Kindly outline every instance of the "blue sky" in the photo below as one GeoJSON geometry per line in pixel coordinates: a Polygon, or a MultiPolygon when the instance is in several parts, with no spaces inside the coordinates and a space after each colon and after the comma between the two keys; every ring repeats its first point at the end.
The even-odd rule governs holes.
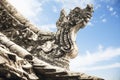
{"type": "Polygon", "coordinates": [[[92,75],[98,76],[103,78],[107,80],[120,80],[120,7],[119,0],[9,0],[18,10],[19,11],[34,24],[40,28],[41,30],[52,31],[56,31],[56,25],[55,27],[56,22],[59,17],[60,10],[64,8],[68,14],[69,12],[69,10],[74,8],[74,7],[78,6],[83,8],[89,3],[94,5],[94,11],[92,19],[90,21],[85,28],[80,30],[77,34],[77,43],[79,50],[79,54],[75,59],[71,60],[70,67],[71,70],[73,71],[77,71],[86,73],[92,75]]]}

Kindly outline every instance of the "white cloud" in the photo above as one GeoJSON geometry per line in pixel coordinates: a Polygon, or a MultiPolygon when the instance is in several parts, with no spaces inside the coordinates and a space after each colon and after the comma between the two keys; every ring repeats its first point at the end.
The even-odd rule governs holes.
{"type": "Polygon", "coordinates": [[[118,1],[116,0],[101,0],[102,2],[106,2],[107,4],[111,3],[109,4],[114,4],[118,1]]]}
{"type": "Polygon", "coordinates": [[[112,14],[112,15],[116,15],[117,12],[115,10],[112,14]]]}
{"type": "Polygon", "coordinates": [[[82,67],[77,70],[82,71],[86,71],[84,72],[93,71],[97,70],[95,71],[100,70],[107,70],[115,68],[120,68],[120,63],[112,63],[114,64],[110,64],[102,66],[98,66],[88,67],[90,68],[86,67],[82,67]]]}
{"type": "Polygon", "coordinates": [[[57,13],[58,11],[56,6],[53,6],[53,12],[57,13]]]}
{"type": "Polygon", "coordinates": [[[104,14],[100,16],[100,19],[103,19],[105,16],[105,14],[104,14]]]}
{"type": "Polygon", "coordinates": [[[106,22],[107,20],[108,19],[104,18],[103,17],[102,22],[106,22]]]}
{"type": "Polygon", "coordinates": [[[48,31],[55,31],[57,28],[55,24],[49,24],[45,25],[41,25],[40,28],[41,30],[48,31]]]}
{"type": "MultiPolygon", "coordinates": [[[[96,52],[90,53],[92,52],[88,51],[87,50],[86,55],[81,55],[80,57],[80,55],[75,58],[76,59],[71,60],[70,66],[71,70],[80,70],[78,69],[83,70],[89,70],[90,68],[88,66],[96,65],[94,64],[104,61],[102,62],[107,61],[108,61],[114,58],[115,57],[120,56],[120,48],[112,48],[112,47],[104,49],[103,46],[100,45],[98,48],[98,51],[96,52]],[[89,68],[86,68],[87,67],[89,68]]],[[[99,67],[96,68],[99,69],[99,67]]],[[[95,69],[94,67],[93,69],[95,69]]]]}
{"type": "Polygon", "coordinates": [[[28,18],[30,18],[30,19],[37,16],[37,15],[41,13],[42,9],[41,5],[42,6],[43,5],[39,2],[37,1],[39,0],[9,0],[10,3],[14,6],[15,6],[16,9],[22,14],[28,18]]]}
{"type": "Polygon", "coordinates": [[[118,16],[117,11],[114,10],[114,8],[108,5],[107,4],[107,9],[111,12],[111,16],[119,17],[118,16]]]}
{"type": "Polygon", "coordinates": [[[107,4],[107,9],[112,12],[114,10],[113,7],[112,7],[108,5],[107,4]]]}
{"type": "Polygon", "coordinates": [[[88,25],[89,26],[93,26],[92,22],[88,22],[87,26],[88,25]]]}
{"type": "MultiPolygon", "coordinates": [[[[47,21],[47,17],[42,19],[39,17],[37,16],[42,16],[42,14],[41,14],[43,10],[42,4],[43,5],[47,2],[49,1],[47,0],[42,1],[40,0],[41,1],[37,0],[9,0],[9,1],[17,10],[18,11],[24,16],[30,20],[33,24],[38,26],[41,30],[48,31],[52,30],[53,31],[54,31],[56,27],[54,27],[56,26],[52,24],[40,25],[40,21],[41,23],[44,19],[45,20],[47,21]]],[[[57,8],[55,7],[53,7],[55,13],[57,10],[57,8]]]]}
{"type": "Polygon", "coordinates": [[[101,7],[100,3],[99,5],[98,3],[95,7],[95,9],[97,9],[101,7]]]}
{"type": "Polygon", "coordinates": [[[77,6],[82,8],[86,7],[87,4],[95,4],[95,0],[70,0],[72,1],[66,0],[54,0],[57,2],[62,3],[62,8],[66,8],[64,9],[68,11],[67,12],[71,9],[72,9],[77,6]]]}
{"type": "Polygon", "coordinates": [[[112,64],[103,66],[99,66],[93,67],[90,69],[91,71],[96,70],[103,70],[115,68],[120,68],[120,63],[116,63],[112,64]]]}
{"type": "Polygon", "coordinates": [[[111,7],[110,6],[109,11],[113,11],[113,8],[111,7]]]}
{"type": "Polygon", "coordinates": [[[118,19],[118,15],[116,11],[114,11],[110,14],[113,16],[117,17],[118,19]]]}

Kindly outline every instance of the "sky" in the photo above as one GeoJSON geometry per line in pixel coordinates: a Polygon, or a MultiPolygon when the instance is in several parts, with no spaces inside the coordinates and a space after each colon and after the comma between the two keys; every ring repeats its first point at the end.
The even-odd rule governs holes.
{"type": "Polygon", "coordinates": [[[71,8],[72,9],[77,6],[83,8],[87,5],[85,4],[93,4],[94,6],[94,11],[93,16],[89,23],[87,24],[85,28],[80,30],[77,34],[77,37],[76,42],[79,49],[79,53],[77,57],[74,59],[70,60],[70,67],[71,71],[75,71],[84,73],[100,77],[104,78],[106,80],[120,80],[120,7],[119,0],[9,0],[10,3],[14,6],[15,6],[18,11],[35,25],[39,27],[42,30],[46,31],[50,31],[55,32],[56,30],[56,25],[55,25],[60,13],[61,9],[65,9],[68,14],[71,8]]]}

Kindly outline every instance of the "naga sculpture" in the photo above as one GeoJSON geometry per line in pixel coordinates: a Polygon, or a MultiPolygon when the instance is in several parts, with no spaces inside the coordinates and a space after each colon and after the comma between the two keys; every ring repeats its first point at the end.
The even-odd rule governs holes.
{"type": "Polygon", "coordinates": [[[88,22],[92,16],[93,8],[91,5],[86,5],[88,6],[84,9],[82,9],[78,7],[74,8],[76,9],[71,10],[69,14],[67,15],[66,15],[64,10],[61,11],[60,17],[56,24],[58,29],[58,30],[55,36],[56,37],[56,41],[55,42],[60,45],[57,47],[61,48],[59,50],[62,52],[58,52],[56,53],[61,53],[57,56],[59,57],[63,55],[67,55],[71,58],[77,57],[76,56],[78,52],[77,50],[78,50],[75,42],[76,40],[76,35],[77,31],[85,26],[88,22]]]}
{"type": "Polygon", "coordinates": [[[84,9],[77,7],[70,11],[71,12],[67,15],[66,15],[64,10],[61,10],[60,17],[56,23],[57,28],[57,32],[56,33],[50,32],[42,32],[38,29],[36,29],[34,25],[33,25],[27,20],[19,14],[16,12],[15,8],[11,7],[12,6],[4,3],[0,3],[1,4],[0,7],[0,32],[2,32],[4,34],[11,40],[25,49],[33,55],[44,61],[56,66],[60,66],[66,68],[70,67],[69,66],[69,58],[75,58],[78,52],[78,50],[75,40],[76,42],[76,33],[77,33],[79,29],[84,28],[92,16],[93,9],[92,5],[86,5],[88,6],[84,9]],[[7,8],[5,9],[2,5],[9,8],[7,8]]]}
{"type": "Polygon", "coordinates": [[[76,43],[76,35],[79,29],[80,29],[84,28],[92,16],[93,10],[93,9],[92,5],[86,5],[88,6],[84,9],[77,7],[70,11],[71,12],[67,15],[66,15],[64,10],[61,11],[60,16],[60,17],[56,23],[57,31],[58,32],[44,32],[39,29],[33,25],[32,25],[30,21],[26,19],[10,4],[9,4],[7,0],[0,0],[0,80],[85,80],[83,79],[90,80],[103,80],[103,79],[87,75],[83,73],[71,72],[69,69],[69,60],[70,58],[74,58],[77,56],[78,50],[76,43]]]}
{"type": "MultiPolygon", "coordinates": [[[[64,58],[64,60],[61,64],[67,60],[69,60],[69,58],[74,58],[76,57],[78,53],[78,49],[75,40],[76,42],[76,35],[79,29],[84,28],[85,26],[88,22],[92,16],[93,8],[91,5],[86,5],[88,6],[84,9],[82,9],[78,7],[74,8],[76,9],[71,10],[69,14],[67,15],[66,15],[64,10],[61,11],[60,16],[60,17],[56,23],[57,28],[57,32],[51,35],[48,38],[44,39],[46,38],[41,39],[41,35],[39,38],[37,42],[41,41],[42,43],[40,47],[39,44],[35,47],[33,48],[31,53],[35,53],[36,56],[41,58],[41,55],[47,54],[48,56],[49,57],[53,59],[51,62],[53,62],[53,61],[58,59],[59,58],[64,58]]],[[[66,63],[64,63],[64,66],[67,62],[68,64],[68,61],[66,61],[66,63]]]]}

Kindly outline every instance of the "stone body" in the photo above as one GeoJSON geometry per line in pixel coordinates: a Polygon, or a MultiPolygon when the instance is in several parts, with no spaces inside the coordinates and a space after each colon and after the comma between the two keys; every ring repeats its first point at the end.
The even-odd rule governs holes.
{"type": "Polygon", "coordinates": [[[93,8],[91,5],[86,5],[88,6],[84,9],[77,7],[70,11],[71,12],[67,15],[66,15],[64,10],[61,10],[60,15],[60,17],[56,23],[57,30],[58,31],[54,33],[52,32],[44,32],[39,29],[33,25],[18,12],[17,11],[14,7],[7,2],[7,0],[0,0],[0,58],[3,60],[0,60],[0,76],[2,80],[7,79],[14,80],[12,79],[27,80],[76,80],[87,79],[103,80],[100,78],[98,78],[86,75],[83,73],[70,72],[69,69],[69,59],[71,58],[75,58],[77,55],[78,48],[75,42],[76,38],[76,34],[78,30],[84,28],[92,16],[93,8]],[[4,74],[2,74],[2,71],[4,71],[4,74]]]}

